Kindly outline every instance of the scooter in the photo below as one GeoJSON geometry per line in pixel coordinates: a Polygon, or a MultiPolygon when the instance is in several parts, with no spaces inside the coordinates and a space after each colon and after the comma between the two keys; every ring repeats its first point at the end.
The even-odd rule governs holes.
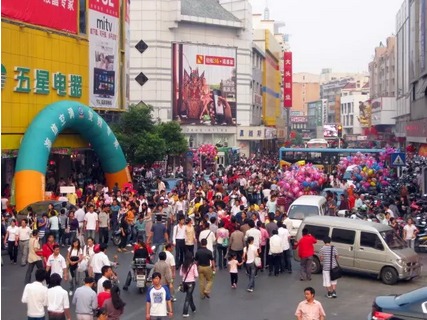
{"type": "Polygon", "coordinates": [[[121,241],[121,232],[119,228],[118,230],[114,231],[112,235],[112,241],[115,246],[119,246],[119,245],[121,241]]]}
{"type": "Polygon", "coordinates": [[[148,281],[148,270],[146,264],[146,259],[144,258],[136,258],[135,260],[133,272],[133,281],[136,282],[136,286],[141,294],[142,293],[143,293],[146,287],[151,285],[151,281],[148,281]]]}

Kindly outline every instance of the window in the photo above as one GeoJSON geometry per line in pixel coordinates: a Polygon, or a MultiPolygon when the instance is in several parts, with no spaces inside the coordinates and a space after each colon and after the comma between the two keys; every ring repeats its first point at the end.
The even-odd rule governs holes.
{"type": "Polygon", "coordinates": [[[299,205],[291,205],[291,206],[288,212],[288,215],[290,219],[302,220],[306,217],[311,216],[318,216],[319,214],[319,210],[317,206],[299,205]]]}
{"type": "Polygon", "coordinates": [[[378,236],[374,233],[365,232],[361,232],[360,246],[363,247],[368,247],[373,248],[379,250],[384,250],[384,248],[381,241],[378,236]]]}
{"type": "Polygon", "coordinates": [[[325,237],[329,235],[329,227],[325,227],[310,225],[306,225],[305,227],[307,228],[310,234],[314,236],[317,240],[321,240],[325,239],[325,237]]]}
{"type": "Polygon", "coordinates": [[[332,234],[332,242],[342,243],[347,244],[354,245],[355,231],[342,229],[335,228],[337,229],[333,229],[332,234]]]}

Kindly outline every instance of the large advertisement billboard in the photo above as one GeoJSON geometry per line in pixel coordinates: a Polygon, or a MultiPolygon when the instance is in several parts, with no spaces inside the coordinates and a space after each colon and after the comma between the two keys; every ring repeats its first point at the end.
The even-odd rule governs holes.
{"type": "Polygon", "coordinates": [[[89,0],[89,43],[90,79],[89,87],[90,89],[90,106],[97,108],[118,108],[119,82],[119,58],[118,54],[120,29],[119,16],[120,9],[119,4],[119,0],[100,1],[94,0],[89,0]]]}
{"type": "Polygon", "coordinates": [[[173,119],[179,121],[183,124],[212,125],[236,125],[236,48],[215,47],[203,45],[185,44],[173,44],[173,119]]]}
{"type": "Polygon", "coordinates": [[[76,34],[77,30],[78,0],[1,0],[1,13],[2,17],[18,20],[26,23],[43,26],[57,30],[76,34]]]}

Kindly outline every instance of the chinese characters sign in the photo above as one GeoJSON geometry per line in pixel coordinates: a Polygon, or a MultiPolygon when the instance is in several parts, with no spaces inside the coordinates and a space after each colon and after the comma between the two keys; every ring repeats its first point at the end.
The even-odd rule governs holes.
{"type": "Polygon", "coordinates": [[[205,55],[207,56],[201,55],[196,55],[196,63],[199,64],[213,65],[224,66],[234,66],[235,64],[235,59],[232,57],[225,57],[213,56],[205,55]]]}
{"type": "Polygon", "coordinates": [[[34,69],[32,73],[29,67],[15,66],[14,69],[14,75],[15,85],[13,91],[21,93],[28,93],[32,92],[36,94],[48,95],[52,92],[56,92],[57,95],[63,97],[67,95],[74,98],[80,98],[82,95],[82,88],[83,80],[81,75],[73,74],[69,74],[67,75],[60,72],[51,73],[47,70],[39,69],[34,69]]]}
{"type": "Polygon", "coordinates": [[[284,107],[287,108],[291,108],[292,106],[292,52],[284,52],[284,85],[283,83],[284,89],[283,95],[284,101],[284,107]]]}
{"type": "Polygon", "coordinates": [[[57,30],[77,34],[78,8],[78,0],[3,0],[1,4],[2,16],[32,24],[43,26],[57,30]]]}
{"type": "Polygon", "coordinates": [[[90,90],[90,95],[89,99],[91,107],[106,108],[118,108],[119,72],[119,56],[118,58],[120,24],[119,23],[119,0],[89,0],[89,47],[90,75],[89,73],[90,82],[89,86],[90,90]]]}

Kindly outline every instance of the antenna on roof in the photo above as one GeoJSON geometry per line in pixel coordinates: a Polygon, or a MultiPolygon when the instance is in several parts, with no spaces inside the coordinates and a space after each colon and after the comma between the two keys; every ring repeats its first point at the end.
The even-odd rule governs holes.
{"type": "Polygon", "coordinates": [[[270,12],[268,6],[268,0],[266,0],[266,5],[264,11],[264,20],[269,20],[270,18],[270,12]]]}

